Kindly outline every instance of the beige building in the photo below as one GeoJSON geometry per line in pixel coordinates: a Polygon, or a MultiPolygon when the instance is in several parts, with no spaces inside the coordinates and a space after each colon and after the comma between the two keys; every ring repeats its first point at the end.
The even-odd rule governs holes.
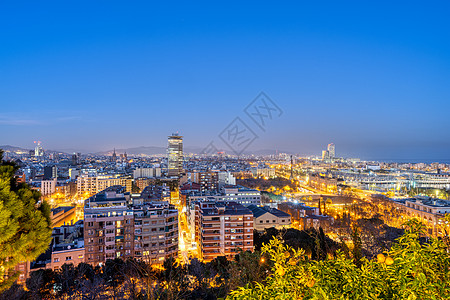
{"type": "Polygon", "coordinates": [[[97,193],[102,191],[107,188],[113,186],[120,185],[125,187],[126,192],[131,192],[132,188],[132,178],[124,177],[100,176],[79,176],[77,179],[77,192],[80,197],[83,197],[84,195],[91,196],[97,193]]]}
{"type": "Polygon", "coordinates": [[[139,178],[150,178],[161,177],[161,168],[138,168],[133,171],[133,177],[134,179],[139,178]]]}
{"type": "Polygon", "coordinates": [[[41,182],[41,186],[40,191],[43,196],[50,195],[54,194],[56,191],[56,185],[57,181],[55,177],[54,179],[42,180],[41,182]]]}
{"type": "Polygon", "coordinates": [[[445,214],[450,213],[450,201],[441,199],[435,199],[427,197],[418,197],[414,198],[402,199],[394,202],[398,203],[402,205],[408,217],[415,217],[421,219],[427,226],[429,234],[437,234],[441,220],[445,215],[445,214]]]}
{"type": "Polygon", "coordinates": [[[260,177],[271,178],[275,177],[275,169],[273,168],[265,168],[253,167],[255,168],[251,168],[252,173],[254,177],[260,177]]]}
{"type": "Polygon", "coordinates": [[[291,225],[291,217],[289,214],[277,209],[268,207],[269,206],[259,207],[255,205],[251,205],[247,207],[252,211],[254,219],[254,229],[258,231],[262,231],[265,229],[274,227],[278,229],[285,228],[289,228],[291,225]]]}
{"type": "Polygon", "coordinates": [[[52,250],[51,261],[50,266],[46,266],[46,268],[50,268],[54,270],[61,268],[62,265],[67,264],[72,264],[76,266],[80,263],[85,262],[85,247],[75,248],[71,248],[74,247],[69,245],[67,246],[63,246],[59,245],[52,250]]]}
{"type": "Polygon", "coordinates": [[[169,207],[166,203],[159,203],[153,202],[138,207],[133,211],[134,219],[134,257],[145,261],[152,264],[160,264],[166,259],[170,257],[177,257],[178,251],[178,210],[169,207]]]}
{"type": "Polygon", "coordinates": [[[308,185],[318,190],[329,193],[336,193],[337,191],[337,179],[315,174],[308,176],[308,185]]]}
{"type": "Polygon", "coordinates": [[[208,262],[219,256],[225,256],[229,259],[233,259],[234,256],[239,253],[240,249],[244,251],[253,251],[253,214],[249,209],[236,202],[225,202],[206,201],[196,203],[195,212],[195,240],[197,244],[200,259],[206,262],[208,262]]]}

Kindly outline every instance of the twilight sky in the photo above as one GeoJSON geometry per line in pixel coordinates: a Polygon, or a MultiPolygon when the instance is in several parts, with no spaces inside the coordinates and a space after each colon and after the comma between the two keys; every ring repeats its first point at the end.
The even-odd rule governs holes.
{"type": "Polygon", "coordinates": [[[166,146],[169,133],[177,131],[184,135],[186,147],[204,147],[211,141],[222,147],[218,135],[236,117],[240,117],[258,136],[249,149],[275,149],[303,154],[317,154],[330,142],[335,142],[338,156],[372,159],[409,159],[450,160],[450,3],[443,1],[410,1],[380,2],[370,5],[361,2],[321,1],[314,4],[290,2],[203,1],[199,2],[154,1],[66,1],[1,1],[0,9],[0,143],[31,148],[34,140],[41,140],[46,149],[73,149],[92,151],[141,146],[166,146]],[[283,114],[267,123],[265,132],[256,126],[243,111],[262,90],[282,109],[283,114]]]}

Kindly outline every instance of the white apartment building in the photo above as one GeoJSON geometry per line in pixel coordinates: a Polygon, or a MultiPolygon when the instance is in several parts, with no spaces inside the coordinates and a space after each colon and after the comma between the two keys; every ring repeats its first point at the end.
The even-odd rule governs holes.
{"type": "Polygon", "coordinates": [[[42,195],[51,195],[55,193],[56,191],[56,185],[57,179],[55,178],[52,179],[44,180],[41,181],[41,188],[40,190],[42,195]]]}

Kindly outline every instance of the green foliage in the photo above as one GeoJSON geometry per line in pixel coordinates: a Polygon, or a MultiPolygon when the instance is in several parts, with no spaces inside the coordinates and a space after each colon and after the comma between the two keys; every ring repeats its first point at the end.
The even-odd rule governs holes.
{"type": "Polygon", "coordinates": [[[404,235],[399,238],[390,250],[378,259],[370,260],[360,258],[361,267],[357,265],[353,259],[347,257],[339,251],[335,257],[324,260],[309,260],[304,251],[290,248],[277,239],[272,240],[262,248],[262,253],[270,258],[273,264],[272,272],[263,283],[252,283],[231,292],[227,299],[375,299],[450,299],[450,256],[442,239],[431,238],[428,243],[421,244],[418,239],[425,234],[424,228],[420,221],[414,219],[405,223],[406,230],[404,235]]]}
{"type": "Polygon", "coordinates": [[[35,259],[48,248],[51,240],[51,231],[50,208],[46,202],[40,202],[40,193],[31,190],[27,185],[21,184],[17,184],[14,175],[17,168],[14,164],[2,161],[3,154],[0,149],[0,292],[8,288],[16,279],[18,275],[14,272],[14,268],[18,263],[35,259]]]}
{"type": "Polygon", "coordinates": [[[313,228],[305,230],[299,230],[292,228],[284,229],[268,228],[261,232],[254,232],[254,240],[255,250],[261,250],[264,243],[267,243],[275,237],[283,241],[283,243],[295,249],[304,249],[307,255],[314,259],[325,259],[329,255],[333,255],[341,246],[336,242],[324,234],[324,233],[321,227],[318,231],[313,228]]]}

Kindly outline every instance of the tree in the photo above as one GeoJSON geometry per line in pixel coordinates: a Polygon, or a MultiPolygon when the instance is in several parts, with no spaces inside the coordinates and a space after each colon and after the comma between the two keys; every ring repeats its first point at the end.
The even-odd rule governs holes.
{"type": "Polygon", "coordinates": [[[405,234],[399,238],[389,251],[378,254],[376,258],[370,260],[361,258],[361,268],[355,264],[354,260],[338,252],[335,258],[323,260],[309,260],[303,249],[298,250],[288,247],[278,239],[274,239],[263,246],[262,253],[268,256],[272,263],[272,270],[264,282],[250,284],[232,291],[227,299],[350,299],[406,299],[410,300],[427,299],[450,299],[450,256],[442,239],[431,237],[428,243],[422,243],[419,238],[426,234],[424,226],[419,220],[413,219],[405,223],[405,234]]]}
{"type": "Polygon", "coordinates": [[[291,228],[277,230],[279,229],[273,228],[267,228],[263,233],[256,231],[254,233],[254,240],[255,250],[261,250],[264,244],[269,243],[273,238],[277,238],[283,241],[287,245],[295,249],[304,249],[306,254],[313,259],[325,259],[329,255],[333,255],[337,250],[341,248],[339,244],[326,236],[321,227],[318,231],[313,228],[310,228],[306,230],[299,230],[291,228]]]}
{"type": "Polygon", "coordinates": [[[50,206],[44,201],[40,201],[40,193],[36,191],[32,191],[27,184],[17,184],[14,175],[18,167],[14,163],[3,161],[3,152],[0,148],[0,292],[10,287],[17,278],[19,274],[14,272],[14,268],[18,263],[36,259],[37,257],[48,249],[51,239],[51,233],[50,206]]]}

